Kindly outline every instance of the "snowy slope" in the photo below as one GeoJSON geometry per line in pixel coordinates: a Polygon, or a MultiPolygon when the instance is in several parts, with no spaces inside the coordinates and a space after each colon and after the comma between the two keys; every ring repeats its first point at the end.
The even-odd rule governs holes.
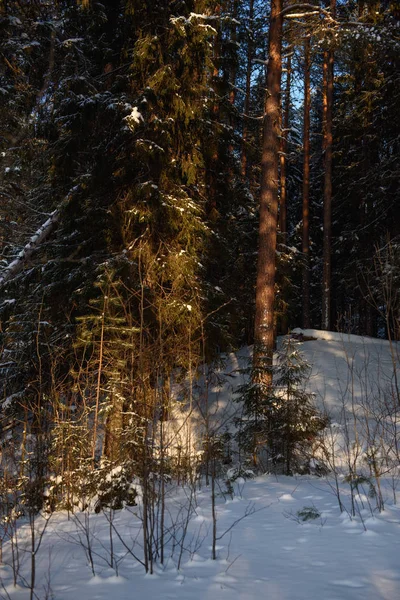
{"type": "MultiPolygon", "coordinates": [[[[393,392],[394,378],[391,347],[388,342],[351,337],[345,338],[326,332],[306,331],[305,336],[319,338],[300,343],[304,354],[314,368],[309,384],[317,395],[315,400],[331,412],[341,464],[336,479],[332,476],[277,477],[264,475],[246,481],[239,479],[234,483],[235,493],[232,497],[224,492],[223,481],[217,499],[217,560],[211,560],[212,522],[210,490],[204,483],[196,490],[194,508],[185,539],[182,539],[182,527],[175,527],[175,542],[168,542],[164,566],[156,565],[154,575],[146,575],[142,566],[127,550],[142,558],[140,506],[116,512],[112,537],[114,557],[111,562],[109,523],[105,514],[78,514],[68,519],[66,514],[56,514],[50,520],[36,555],[37,565],[36,597],[64,600],[153,598],[157,599],[192,600],[234,598],[246,600],[397,600],[400,596],[400,505],[394,504],[394,494],[400,487],[400,477],[382,477],[382,494],[386,508],[380,514],[376,509],[376,499],[368,495],[368,484],[361,485],[352,496],[356,507],[355,516],[351,516],[351,487],[344,479],[348,459],[345,441],[348,422],[357,426],[351,430],[362,438],[366,404],[372,409],[385,395],[393,392]],[[298,514],[306,506],[320,516],[303,522],[298,514]],[[87,558],[85,530],[88,534],[94,560],[94,576],[87,558]],[[335,485],[339,486],[344,510],[340,512],[335,485]],[[183,546],[181,568],[177,570],[180,552],[180,540],[183,546]]],[[[232,394],[245,379],[242,370],[249,360],[249,350],[227,356],[223,364],[198,381],[201,389],[208,380],[208,391],[198,395],[202,400],[193,411],[193,432],[201,424],[204,401],[210,405],[216,427],[228,427],[230,416],[240,411],[240,405],[231,403],[232,394]]],[[[3,545],[3,563],[0,567],[0,596],[18,599],[29,598],[29,587],[31,530],[28,523],[22,523],[17,536],[21,563],[19,587],[13,588],[10,541],[3,545]]],[[[184,517],[189,492],[171,487],[168,491],[168,518],[170,524],[184,517]]],[[[372,424],[375,414],[369,411],[365,421],[372,424]]],[[[43,520],[36,523],[36,534],[43,529],[43,520]]]]}
{"type": "Polygon", "coordinates": [[[313,367],[309,388],[317,394],[318,402],[336,415],[341,411],[344,401],[348,408],[353,401],[357,404],[367,396],[374,396],[385,390],[395,390],[395,376],[399,370],[400,360],[400,347],[398,343],[374,338],[323,331],[294,329],[293,333],[302,334],[307,337],[317,338],[301,343],[301,350],[308,363],[313,367]]]}

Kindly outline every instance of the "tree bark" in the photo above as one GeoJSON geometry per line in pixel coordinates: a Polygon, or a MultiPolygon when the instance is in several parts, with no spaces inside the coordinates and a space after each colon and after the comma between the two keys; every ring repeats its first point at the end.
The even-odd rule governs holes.
{"type": "Polygon", "coordinates": [[[246,79],[243,125],[242,140],[241,171],[242,178],[246,178],[248,173],[248,158],[247,154],[248,134],[248,120],[250,108],[251,79],[254,44],[254,33],[253,29],[254,11],[254,0],[250,0],[249,11],[249,28],[248,37],[247,56],[246,79]]]}
{"type": "MultiPolygon", "coordinates": [[[[216,134],[210,145],[209,152],[209,159],[206,171],[206,183],[208,191],[208,197],[207,216],[212,221],[216,221],[219,217],[217,197],[217,178],[219,158],[219,144],[220,146],[219,134],[216,134]]],[[[215,7],[214,12],[216,19],[214,27],[217,29],[217,34],[214,39],[213,46],[213,71],[211,87],[217,91],[220,78],[221,46],[221,5],[219,2],[215,7]]],[[[211,119],[214,123],[218,123],[220,118],[220,103],[218,98],[218,94],[214,94],[214,101],[212,106],[211,119]]],[[[219,128],[215,126],[215,132],[219,128]]]]}
{"type": "MultiPolygon", "coordinates": [[[[237,67],[236,59],[231,66],[229,79],[230,79],[229,101],[232,106],[234,105],[236,98],[236,89],[237,67]]],[[[237,21],[239,2],[238,0],[233,0],[232,12],[231,35],[231,39],[232,43],[236,46],[237,42],[237,21]]]]}
{"type": "Polygon", "coordinates": [[[263,129],[263,140],[261,170],[259,242],[257,274],[253,369],[253,380],[267,387],[272,386],[272,367],[274,343],[274,311],[275,289],[276,252],[278,209],[278,200],[280,129],[280,99],[282,64],[282,31],[283,17],[281,13],[284,0],[272,0],[271,7],[269,38],[269,56],[266,87],[267,91],[263,129]]]}
{"type": "MultiPolygon", "coordinates": [[[[236,52],[236,56],[231,65],[229,71],[229,102],[231,106],[229,118],[229,124],[233,131],[235,130],[236,120],[235,107],[234,107],[236,99],[236,89],[237,69],[238,65],[237,58],[237,50],[236,52]]],[[[237,49],[237,26],[238,4],[238,0],[234,0],[233,3],[231,16],[232,20],[230,28],[230,34],[232,43],[237,49]]],[[[234,155],[235,154],[232,136],[229,145],[230,166],[229,169],[230,179],[234,179],[235,175],[232,166],[235,162],[234,155]]]]}
{"type": "Polygon", "coordinates": [[[311,63],[310,52],[310,38],[307,38],[304,43],[304,107],[303,130],[303,150],[304,154],[303,167],[303,194],[302,217],[303,224],[302,229],[302,246],[303,258],[302,281],[302,292],[303,328],[310,328],[310,255],[309,232],[309,200],[310,178],[310,113],[311,109],[310,76],[311,63]]]}
{"type": "Polygon", "coordinates": [[[286,81],[285,90],[284,105],[282,108],[282,126],[283,130],[281,134],[280,174],[280,208],[279,217],[280,231],[283,237],[283,242],[286,243],[287,225],[287,184],[286,180],[287,168],[287,156],[288,135],[290,112],[290,100],[291,78],[291,54],[289,54],[287,58],[286,69],[286,81]]]}
{"type": "MultiPolygon", "coordinates": [[[[323,237],[323,275],[322,298],[322,329],[329,330],[331,326],[331,226],[332,204],[332,163],[333,141],[332,129],[333,111],[333,90],[334,68],[334,50],[331,48],[324,52],[323,72],[324,76],[323,93],[323,112],[324,134],[323,144],[324,150],[324,182],[323,237]]],[[[336,0],[330,0],[330,7],[332,16],[335,17],[336,7],[336,0]]]]}

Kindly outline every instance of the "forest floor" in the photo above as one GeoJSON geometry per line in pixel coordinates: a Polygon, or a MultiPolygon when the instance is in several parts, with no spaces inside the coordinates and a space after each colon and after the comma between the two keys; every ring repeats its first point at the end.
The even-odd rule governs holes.
{"type": "MultiPolygon", "coordinates": [[[[69,518],[66,513],[56,513],[49,519],[36,559],[35,599],[64,600],[125,600],[149,598],[171,600],[217,600],[234,597],[238,600],[395,600],[400,599],[400,504],[395,504],[396,492],[400,493],[400,478],[381,476],[383,510],[379,512],[368,481],[363,481],[355,491],[346,481],[346,467],[353,458],[354,440],[349,431],[361,436],[365,425],[371,425],[377,415],[371,407],[381,403],[393,389],[393,360],[397,347],[386,342],[324,332],[306,331],[306,337],[320,338],[303,342],[299,345],[313,369],[308,385],[315,392],[317,402],[329,412],[331,417],[329,440],[334,444],[338,468],[336,479],[331,473],[323,477],[307,475],[289,477],[264,475],[245,480],[240,477],[233,483],[233,494],[228,494],[223,481],[217,489],[217,560],[212,560],[212,520],[211,489],[203,483],[191,497],[187,489],[169,486],[167,503],[169,523],[175,522],[174,539],[167,540],[164,566],[156,564],[152,575],[144,573],[143,567],[127,550],[142,558],[140,505],[114,512],[111,551],[109,513],[77,513],[69,518]],[[192,506],[186,536],[182,538],[189,500],[192,506]],[[89,545],[92,552],[94,574],[88,559],[89,545]],[[344,510],[340,512],[336,483],[344,510]],[[180,570],[177,564],[183,547],[180,570]],[[356,516],[351,515],[352,501],[356,516]]],[[[0,566],[0,597],[21,600],[29,597],[29,587],[31,558],[30,547],[32,538],[30,524],[22,521],[17,535],[20,561],[20,584],[14,588],[9,540],[3,546],[3,562],[0,566]]],[[[226,358],[210,391],[220,409],[230,414],[235,411],[230,402],[234,390],[244,377],[237,369],[245,363],[249,354],[245,351],[226,358]]],[[[36,534],[40,536],[44,522],[40,517],[36,523],[36,534]]],[[[360,464],[366,464],[360,452],[360,464]]]]}

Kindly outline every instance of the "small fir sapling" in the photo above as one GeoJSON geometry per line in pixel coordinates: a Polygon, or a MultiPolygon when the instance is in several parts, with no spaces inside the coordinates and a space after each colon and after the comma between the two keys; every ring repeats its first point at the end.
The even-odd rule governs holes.
{"type": "Polygon", "coordinates": [[[244,417],[239,425],[238,441],[245,451],[251,451],[255,465],[261,452],[266,454],[268,469],[281,472],[288,475],[309,470],[309,461],[312,456],[312,447],[317,436],[327,424],[326,418],[319,414],[313,403],[313,395],[305,389],[310,368],[299,351],[297,342],[289,337],[285,337],[280,348],[276,354],[273,369],[273,386],[267,390],[251,381],[239,389],[240,398],[244,404],[244,417]]]}

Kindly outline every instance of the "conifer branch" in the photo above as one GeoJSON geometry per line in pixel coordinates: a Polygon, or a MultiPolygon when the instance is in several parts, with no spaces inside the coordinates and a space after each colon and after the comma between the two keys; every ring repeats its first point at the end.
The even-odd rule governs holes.
{"type": "MultiPolygon", "coordinates": [[[[34,253],[38,250],[40,246],[50,235],[53,232],[59,221],[62,209],[68,204],[71,199],[71,193],[69,193],[59,207],[51,213],[49,217],[39,228],[30,239],[29,241],[19,253],[16,258],[14,258],[0,274],[0,288],[14,278],[24,267],[29,261],[34,253]]],[[[76,191],[76,187],[71,191],[76,191]]]]}

